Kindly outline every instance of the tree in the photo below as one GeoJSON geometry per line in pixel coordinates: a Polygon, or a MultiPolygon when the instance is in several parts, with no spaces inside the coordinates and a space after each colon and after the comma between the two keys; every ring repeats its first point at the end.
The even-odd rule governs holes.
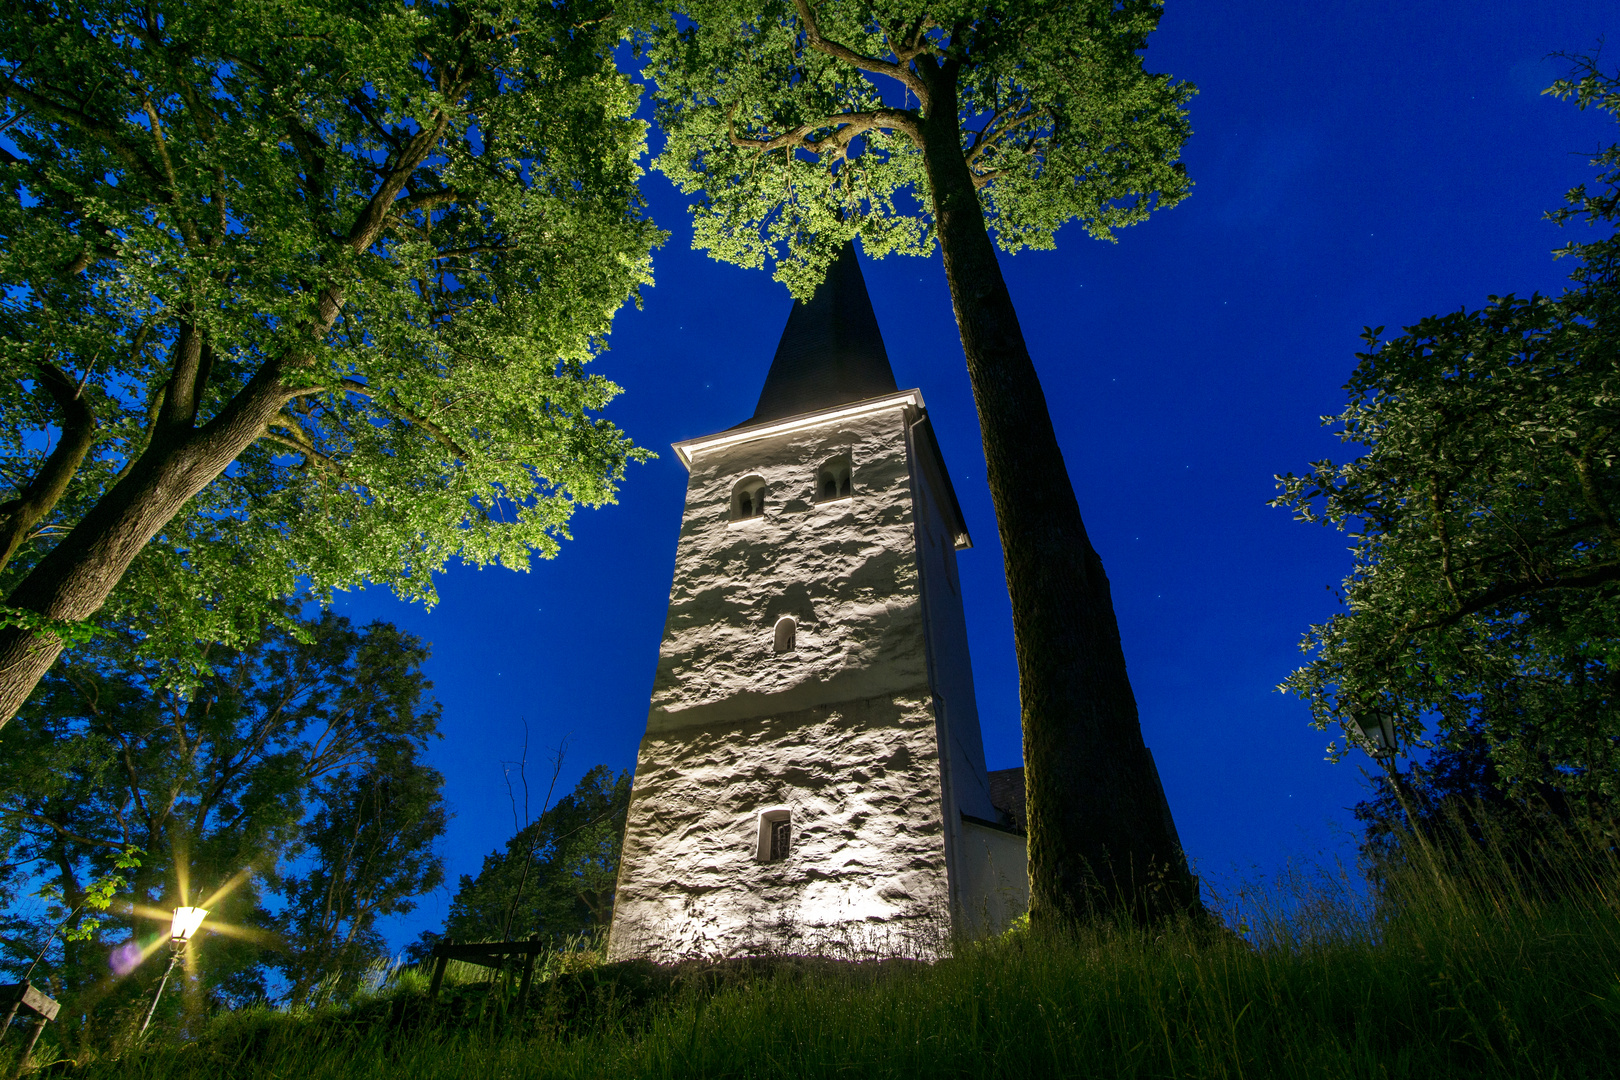
{"type": "Polygon", "coordinates": [[[461,875],[443,935],[426,935],[415,951],[422,954],[445,935],[460,941],[515,940],[537,935],[558,940],[609,926],[631,785],[629,773],[614,774],[608,767],[599,765],[586,772],[572,792],[511,838],[502,849],[487,855],[478,876],[461,875]]]}
{"type": "Polygon", "coordinates": [[[1165,821],[1158,778],[1147,760],[1104,567],[1090,544],[1039,382],[994,250],[1053,247],[1058,228],[1074,218],[1101,239],[1184,197],[1190,186],[1177,159],[1188,129],[1184,106],[1193,89],[1143,70],[1140,53],[1161,12],[1155,0],[933,4],[895,0],[678,0],[647,42],[666,148],[656,163],[685,193],[694,194],[695,244],[745,267],[769,261],[796,296],[807,297],[843,244],[858,236],[868,254],[926,253],[939,243],[977,407],[1011,599],[1018,657],[1028,800],[1032,917],[1040,922],[1124,903],[1141,914],[1197,904],[1196,889],[1165,821]]]}
{"type": "Polygon", "coordinates": [[[525,568],[532,552],[554,555],[574,505],[608,503],[635,449],[611,424],[593,416],[619,389],[585,370],[619,307],[649,280],[654,231],[635,192],[645,127],[631,116],[638,92],[611,68],[617,30],[605,1],[246,0],[222,5],[21,0],[0,16],[0,90],[7,108],[0,147],[0,477],[17,495],[0,505],[0,725],[9,720],[62,649],[64,626],[94,617],[151,635],[153,654],[251,638],[277,599],[307,580],[318,594],[372,580],[431,602],[433,574],[451,558],[525,568]]]}
{"type": "Polygon", "coordinates": [[[1487,867],[1492,871],[1510,869],[1515,882],[1564,891],[1582,879],[1570,871],[1591,854],[1590,841],[1596,839],[1601,850],[1611,845],[1602,835],[1613,819],[1613,803],[1593,806],[1591,795],[1576,799],[1555,783],[1520,784],[1510,793],[1492,759],[1491,744],[1478,729],[1452,734],[1426,757],[1392,778],[1399,788],[1380,782],[1371,798],[1357,803],[1351,810],[1365,830],[1360,852],[1374,882],[1387,882],[1397,868],[1417,857],[1452,861],[1465,870],[1487,867]]]}
{"type": "MultiPolygon", "coordinates": [[[[1391,340],[1372,329],[1348,386],[1349,405],[1328,423],[1366,452],[1344,465],[1319,461],[1303,476],[1280,475],[1278,505],[1292,508],[1300,520],[1338,526],[1354,537],[1352,570],[1342,593],[1347,610],[1310,629],[1301,647],[1312,657],[1281,686],[1309,701],[1315,726],[1325,730],[1357,710],[1381,709],[1394,716],[1405,745],[1458,755],[1477,741],[1488,758],[1492,783],[1522,802],[1554,791],[1569,801],[1608,805],[1620,791],[1620,390],[1620,242],[1611,229],[1620,212],[1620,146],[1611,145],[1597,156],[1605,191],[1576,187],[1553,219],[1610,228],[1608,237],[1563,248],[1579,259],[1572,288],[1559,297],[1492,297],[1484,308],[1425,319],[1391,340]]],[[[1620,77],[1605,76],[1581,60],[1574,77],[1549,91],[1620,117],[1620,77]]]]}
{"type": "MultiPolygon", "coordinates": [[[[210,649],[210,673],[187,693],[168,683],[163,662],[137,659],[119,637],[103,636],[50,671],[16,723],[0,733],[0,820],[16,871],[0,959],[8,969],[26,966],[46,939],[54,914],[27,904],[16,888],[30,882],[46,884],[63,912],[78,908],[87,886],[133,846],[145,852],[133,873],[134,918],[51,949],[42,971],[81,1003],[104,999],[113,1025],[120,1004],[149,989],[153,965],[136,966],[128,951],[166,940],[165,913],[187,901],[210,907],[209,931],[189,964],[210,997],[236,1002],[266,995],[265,966],[280,966],[301,994],[319,967],[358,966],[384,953],[373,926],[377,917],[404,912],[442,879],[442,863],[433,849],[443,831],[442,776],[419,761],[441,713],[420,670],[428,647],[386,622],[359,629],[329,613],[242,650],[210,649]],[[121,983],[107,978],[106,949],[127,933],[122,965],[148,975],[121,983]],[[278,933],[290,955],[269,957],[278,933]]],[[[82,928],[82,914],[66,921],[69,932],[82,928]]]]}
{"type": "Polygon", "coordinates": [[[316,986],[336,981],[329,989],[343,995],[353,989],[366,964],[389,954],[375,922],[381,917],[403,915],[415,909],[418,897],[437,888],[444,879],[443,860],[434,849],[448,822],[440,793],[442,774],[414,760],[415,746],[394,746],[360,774],[329,777],[319,783],[315,797],[320,807],[305,828],[302,860],[308,866],[285,877],[281,890],[288,904],[273,922],[284,944],[277,965],[289,983],[288,1000],[306,1001],[316,986]]]}

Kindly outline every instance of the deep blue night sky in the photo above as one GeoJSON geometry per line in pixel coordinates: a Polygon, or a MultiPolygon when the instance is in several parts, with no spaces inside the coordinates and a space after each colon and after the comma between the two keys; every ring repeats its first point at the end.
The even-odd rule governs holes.
{"type": "MultiPolygon", "coordinates": [[[[1188,201],[1102,244],[1070,225],[1055,250],[1002,258],[1093,541],[1108,570],[1141,716],[1186,848],[1201,874],[1226,888],[1275,873],[1289,858],[1353,857],[1351,805],[1363,796],[1362,760],[1329,766],[1302,704],[1273,689],[1297,662],[1300,634],[1336,608],[1330,588],[1348,571],[1347,540],[1267,507],[1274,475],[1344,451],[1317,420],[1340,409],[1363,325],[1398,327],[1499,294],[1559,291],[1569,268],[1549,256],[1565,237],[1540,215],[1590,172],[1588,154],[1614,137],[1613,124],[1538,93],[1567,68],[1549,53],[1595,50],[1620,11],[1596,1],[1317,4],[1170,0],[1147,65],[1198,84],[1185,160],[1196,185],[1188,201]]],[[[535,811],[544,792],[546,748],[569,739],[561,790],[594,764],[633,768],[662,631],[686,476],[669,443],[719,430],[750,416],[791,300],[765,273],[739,270],[692,251],[683,201],[659,175],[644,182],[655,220],[669,231],[643,311],[624,310],[597,368],[627,390],[606,414],[660,458],[630,472],[618,505],[577,514],[572,543],[528,574],[457,569],[440,580],[441,604],[429,613],[375,590],[341,597],[337,609],[358,621],[390,618],[429,640],[445,738],[433,752],[455,814],[445,848],[452,883],[387,929],[395,946],[441,924],[456,880],[513,832],[501,761],[518,756],[528,720],[535,811]]],[[[1009,612],[971,395],[938,257],[862,262],[898,381],[924,392],[976,545],[960,561],[989,766],[1020,763],[1016,675],[1009,612]]]]}

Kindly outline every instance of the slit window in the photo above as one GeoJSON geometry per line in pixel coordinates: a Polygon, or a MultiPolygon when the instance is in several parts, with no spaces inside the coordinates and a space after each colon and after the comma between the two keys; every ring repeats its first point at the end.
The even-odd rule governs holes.
{"type": "Polygon", "coordinates": [[[790,853],[792,841],[791,812],[786,809],[772,809],[759,813],[756,847],[756,858],[762,862],[776,862],[786,860],[790,853]]]}
{"type": "Polygon", "coordinates": [[[849,455],[845,454],[831,459],[820,466],[816,473],[816,502],[828,502],[850,497],[852,493],[852,463],[849,455]]]}
{"type": "Polygon", "coordinates": [[[766,485],[762,478],[756,475],[746,477],[736,483],[732,491],[729,517],[732,522],[759,517],[764,514],[766,498],[766,485]]]}
{"type": "Polygon", "coordinates": [[[796,644],[796,620],[791,617],[783,617],[776,622],[774,630],[774,652],[779,655],[794,651],[796,644]]]}

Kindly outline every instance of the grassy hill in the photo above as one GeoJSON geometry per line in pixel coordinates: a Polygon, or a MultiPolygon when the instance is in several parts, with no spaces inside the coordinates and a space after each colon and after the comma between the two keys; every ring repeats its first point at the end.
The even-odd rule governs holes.
{"type": "Polygon", "coordinates": [[[1614,1077],[1620,1074],[1620,881],[1610,845],[1578,866],[1527,884],[1501,860],[1473,854],[1461,861],[1414,857],[1370,898],[1348,889],[1310,891],[1291,904],[1250,906],[1233,929],[1186,924],[1153,930],[1103,925],[1052,938],[1023,933],[957,948],[955,957],[931,965],[906,961],[850,962],[784,957],[672,966],[575,964],[537,983],[521,1016],[509,983],[462,982],[430,1004],[420,972],[397,979],[387,991],[349,1006],[298,1013],[252,1010],[218,1016],[189,1041],[161,1035],[119,1058],[43,1069],[76,1077],[133,1080],[527,1077],[1197,1077],[1270,1078],[1614,1077]]]}

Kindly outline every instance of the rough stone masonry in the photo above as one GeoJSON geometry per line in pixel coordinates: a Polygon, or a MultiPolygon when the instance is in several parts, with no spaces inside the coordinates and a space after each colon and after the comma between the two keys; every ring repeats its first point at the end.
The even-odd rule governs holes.
{"type": "Polygon", "coordinates": [[[1027,906],[1027,875],[1021,831],[992,803],[973,688],[955,554],[970,542],[919,392],[897,390],[852,249],[847,249],[812,302],[795,306],[754,417],[732,430],[676,444],[690,474],[666,626],[632,795],[609,946],[610,956],[666,959],[776,951],[931,956],[949,948],[951,936],[997,930],[1027,906]]]}

